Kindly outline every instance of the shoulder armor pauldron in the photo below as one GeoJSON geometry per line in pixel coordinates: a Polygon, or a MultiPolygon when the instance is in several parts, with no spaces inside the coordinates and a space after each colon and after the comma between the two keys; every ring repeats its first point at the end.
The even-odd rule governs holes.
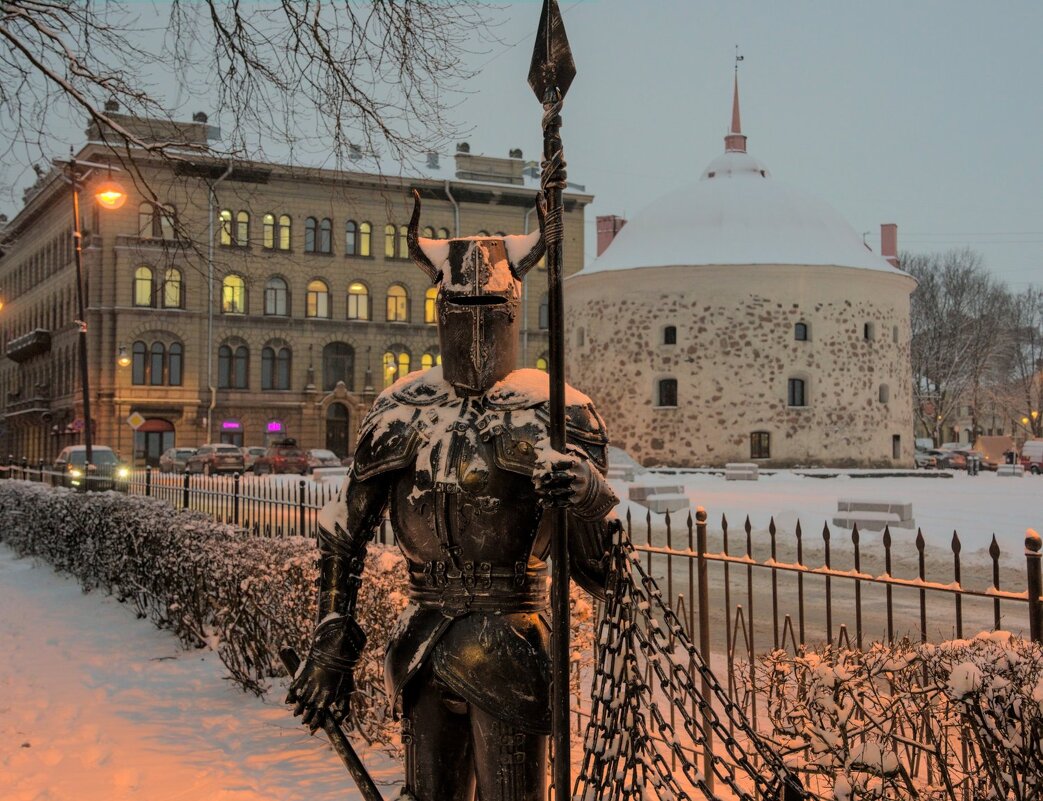
{"type": "MultiPolygon", "coordinates": [[[[567,443],[583,451],[604,474],[607,468],[607,449],[609,440],[605,423],[592,404],[588,402],[579,404],[568,404],[565,409],[566,439],[567,443]]],[[[549,404],[542,404],[535,409],[537,418],[545,425],[549,425],[550,417],[549,404]]]]}
{"type": "Polygon", "coordinates": [[[484,421],[489,421],[486,426],[479,424],[479,429],[485,429],[482,434],[483,439],[494,439],[494,459],[502,469],[527,476],[531,476],[534,470],[537,449],[540,441],[546,437],[546,426],[532,414],[520,413],[516,410],[487,416],[484,421]]]}
{"type": "Polygon", "coordinates": [[[405,467],[415,459],[424,426],[420,420],[421,409],[383,403],[379,400],[364,422],[355,451],[352,474],[356,480],[364,481],[376,475],[405,467]]]}
{"type": "Polygon", "coordinates": [[[450,391],[449,387],[445,382],[430,375],[432,371],[428,370],[418,375],[414,378],[392,386],[387,394],[397,402],[411,406],[428,406],[445,401],[449,397],[450,391]]]}

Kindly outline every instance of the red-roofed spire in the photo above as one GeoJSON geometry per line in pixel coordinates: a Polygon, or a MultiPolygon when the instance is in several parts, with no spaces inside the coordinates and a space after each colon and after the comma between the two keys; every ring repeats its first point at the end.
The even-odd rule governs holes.
{"type": "Polygon", "coordinates": [[[738,47],[736,47],[737,52],[736,57],[732,117],[730,130],[725,139],[726,151],[746,153],[746,136],[742,134],[741,129],[739,96],[738,83],[738,62],[744,59],[738,52],[738,47]]]}

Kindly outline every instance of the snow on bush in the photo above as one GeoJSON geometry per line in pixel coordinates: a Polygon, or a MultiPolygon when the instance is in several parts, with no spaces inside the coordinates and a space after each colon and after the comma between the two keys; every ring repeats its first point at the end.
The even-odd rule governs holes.
{"type": "MultiPolygon", "coordinates": [[[[136,607],[138,615],[174,632],[186,647],[209,647],[215,650],[237,684],[260,695],[271,687],[271,678],[284,674],[277,650],[288,643],[302,655],[306,653],[316,614],[317,549],[313,540],[302,538],[265,538],[214,521],[200,513],[173,508],[161,500],[113,493],[84,493],[18,481],[0,481],[0,539],[21,555],[37,556],[77,578],[84,590],[101,589],[136,607]]],[[[397,743],[397,725],[392,719],[383,681],[383,649],[406,602],[404,560],[393,546],[370,545],[356,614],[368,637],[368,646],[356,670],[356,693],[352,701],[353,728],[369,742],[390,745],[397,743]]],[[[573,685],[577,693],[580,670],[590,663],[593,649],[593,611],[590,603],[575,590],[572,599],[573,638],[576,646],[573,685]]]]}
{"type": "Polygon", "coordinates": [[[888,799],[1017,799],[1021,801],[1043,798],[1043,647],[1003,631],[936,645],[903,642],[890,646],[877,644],[864,651],[833,647],[791,655],[779,650],[764,658],[758,668],[759,690],[767,696],[768,711],[777,739],[793,764],[824,797],[844,801],[888,799]]]}

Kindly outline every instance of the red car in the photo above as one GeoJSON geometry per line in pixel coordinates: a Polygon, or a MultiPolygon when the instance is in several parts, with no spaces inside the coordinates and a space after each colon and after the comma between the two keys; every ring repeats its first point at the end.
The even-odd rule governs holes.
{"type": "Polygon", "coordinates": [[[271,445],[263,456],[256,457],[253,467],[255,475],[270,474],[299,474],[304,475],[308,469],[308,454],[296,445],[296,440],[288,439],[271,445]]]}

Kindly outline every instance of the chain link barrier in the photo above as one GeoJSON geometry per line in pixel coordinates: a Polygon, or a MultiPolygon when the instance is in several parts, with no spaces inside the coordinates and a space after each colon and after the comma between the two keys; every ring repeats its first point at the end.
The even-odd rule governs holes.
{"type": "Polygon", "coordinates": [[[811,798],[776,750],[776,746],[754,730],[741,708],[732,700],[690,638],[687,630],[664,599],[656,581],[642,566],[625,530],[621,532],[611,554],[611,565],[605,609],[597,631],[597,661],[591,687],[590,718],[584,732],[584,756],[573,794],[575,801],[618,801],[722,799],[695,760],[710,750],[709,762],[715,779],[729,790],[728,796],[745,801],[800,801],[811,798]],[[708,742],[708,733],[719,740],[727,756],[715,752],[708,742]],[[706,698],[696,683],[709,685],[713,697],[706,698]],[[683,787],[678,774],[689,784],[683,787]]]}

